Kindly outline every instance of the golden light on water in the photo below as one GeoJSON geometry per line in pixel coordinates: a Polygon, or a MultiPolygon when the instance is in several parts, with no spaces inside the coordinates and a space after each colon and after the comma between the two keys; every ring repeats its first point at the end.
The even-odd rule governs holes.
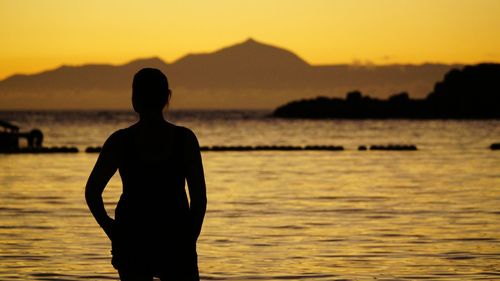
{"type": "Polygon", "coordinates": [[[136,58],[158,56],[170,62],[190,52],[208,52],[252,37],[264,42],[288,48],[313,64],[350,63],[354,61],[371,62],[379,64],[436,62],[453,63],[474,63],[484,61],[500,61],[500,2],[493,0],[461,1],[451,0],[427,1],[373,1],[369,0],[343,1],[318,0],[314,1],[278,0],[236,1],[226,0],[204,1],[58,1],[54,0],[40,1],[33,0],[19,1],[2,0],[0,4],[0,33],[2,40],[0,47],[0,79],[15,73],[31,73],[66,64],[105,63],[123,63],[136,58]]]}
{"type": "MultiPolygon", "coordinates": [[[[277,154],[272,152],[240,153],[204,153],[210,203],[203,232],[197,245],[203,279],[232,278],[240,280],[271,280],[279,278],[325,280],[340,276],[350,280],[373,280],[373,276],[380,278],[421,276],[433,279],[456,280],[470,280],[494,270],[498,249],[498,215],[494,213],[498,199],[497,180],[477,181],[478,177],[491,178],[491,168],[498,163],[498,158],[486,159],[469,151],[466,156],[471,162],[459,162],[456,155],[439,152],[420,151],[411,155],[347,151],[328,153],[306,152],[277,154]],[[471,164],[477,167],[475,178],[465,174],[448,177],[471,164]]],[[[76,155],[13,155],[0,163],[4,176],[1,182],[7,187],[0,192],[4,215],[0,233],[5,267],[0,270],[0,276],[29,276],[40,281],[45,275],[81,281],[91,275],[95,281],[117,277],[110,263],[109,242],[88,212],[83,197],[83,183],[97,155],[80,153],[76,155]],[[44,173],[23,173],[19,167],[32,170],[41,165],[45,166],[44,173]],[[15,165],[16,169],[9,169],[8,163],[15,165]]],[[[116,174],[104,193],[107,209],[112,214],[121,190],[120,178],[116,174]]]]}
{"type": "MultiPolygon", "coordinates": [[[[207,185],[208,205],[206,219],[198,245],[199,264],[202,280],[392,280],[400,279],[459,280],[493,280],[498,276],[500,204],[499,154],[487,148],[500,137],[499,121],[389,120],[280,120],[251,116],[217,115],[211,117],[189,113],[183,117],[178,114],[176,123],[194,129],[202,145],[261,145],[267,143],[282,145],[344,145],[345,151],[296,151],[202,152],[207,185]],[[418,144],[418,151],[357,151],[357,145],[375,143],[410,143],[418,144]]],[[[102,280],[117,279],[117,274],[110,263],[110,242],[90,214],[84,199],[85,183],[98,154],[81,152],[73,154],[2,154],[0,158],[0,230],[0,280],[102,280]]],[[[82,150],[88,146],[100,145],[113,130],[125,127],[137,119],[133,113],[107,112],[22,112],[14,115],[25,122],[22,128],[35,123],[47,134],[46,146],[76,145],[82,150]]],[[[117,173],[103,193],[108,212],[112,215],[121,192],[121,181],[117,173]]]]}

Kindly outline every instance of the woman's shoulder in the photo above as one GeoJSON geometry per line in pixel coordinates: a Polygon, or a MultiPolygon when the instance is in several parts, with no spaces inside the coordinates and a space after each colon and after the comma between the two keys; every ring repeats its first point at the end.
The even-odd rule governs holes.
{"type": "Polygon", "coordinates": [[[195,133],[189,128],[182,126],[174,125],[176,130],[178,133],[182,141],[187,147],[191,148],[195,147],[195,148],[199,146],[197,138],[195,133]]]}
{"type": "Polygon", "coordinates": [[[126,135],[129,130],[130,132],[130,127],[126,128],[119,129],[112,133],[108,138],[108,140],[115,141],[119,141],[123,139],[126,135]]]}
{"type": "Polygon", "coordinates": [[[116,160],[119,156],[122,151],[124,141],[124,131],[125,130],[121,129],[114,132],[107,138],[102,147],[100,155],[103,157],[110,157],[116,160]]]}
{"type": "Polygon", "coordinates": [[[131,126],[127,128],[125,128],[119,129],[113,132],[107,139],[104,144],[104,146],[117,146],[122,145],[124,141],[127,137],[127,135],[129,135],[131,126]]]}
{"type": "Polygon", "coordinates": [[[184,137],[196,137],[195,133],[189,128],[182,126],[177,125],[173,125],[178,132],[184,137]]]}

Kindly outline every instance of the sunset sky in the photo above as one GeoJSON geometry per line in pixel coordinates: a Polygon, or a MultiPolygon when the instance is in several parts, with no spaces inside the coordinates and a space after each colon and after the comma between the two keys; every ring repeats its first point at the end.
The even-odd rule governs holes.
{"type": "Polygon", "coordinates": [[[76,65],[88,63],[105,63],[120,64],[138,58],[157,56],[169,63],[190,52],[207,52],[242,41],[250,37],[266,43],[287,48],[313,64],[329,64],[358,62],[379,64],[439,62],[448,63],[475,63],[483,61],[500,62],[500,1],[496,0],[343,0],[254,0],[250,1],[224,0],[199,1],[187,0],[152,1],[94,0],[77,1],[63,0],[0,0],[0,80],[15,73],[32,73],[57,67],[63,64],[76,65]]]}

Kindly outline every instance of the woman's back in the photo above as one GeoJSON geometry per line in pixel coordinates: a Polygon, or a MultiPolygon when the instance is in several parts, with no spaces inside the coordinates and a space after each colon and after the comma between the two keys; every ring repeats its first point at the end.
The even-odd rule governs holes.
{"type": "Polygon", "coordinates": [[[123,192],[118,203],[115,213],[115,221],[114,236],[112,240],[113,264],[117,269],[127,264],[136,263],[136,257],[140,257],[142,265],[153,272],[159,272],[163,269],[172,265],[178,266],[176,259],[195,259],[195,241],[192,234],[193,230],[190,218],[190,210],[185,187],[186,171],[184,141],[187,129],[165,122],[146,124],[140,122],[130,127],[117,131],[115,138],[116,152],[119,157],[118,168],[123,184],[123,192]]]}
{"type": "MultiPolygon", "coordinates": [[[[120,139],[120,160],[118,167],[123,184],[123,196],[130,196],[147,204],[148,202],[163,205],[158,207],[177,209],[189,209],[185,188],[186,168],[186,157],[183,143],[187,129],[165,122],[157,124],[144,124],[140,122],[130,127],[119,131],[120,139]]],[[[161,216],[166,214],[157,214],[161,216]]]]}

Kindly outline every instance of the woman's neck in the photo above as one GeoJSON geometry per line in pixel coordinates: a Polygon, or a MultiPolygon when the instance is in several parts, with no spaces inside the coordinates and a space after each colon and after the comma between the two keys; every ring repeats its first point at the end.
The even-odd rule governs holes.
{"type": "Polygon", "coordinates": [[[140,113],[139,116],[139,122],[142,123],[161,123],[165,122],[165,119],[161,110],[160,112],[156,112],[140,113]]]}

